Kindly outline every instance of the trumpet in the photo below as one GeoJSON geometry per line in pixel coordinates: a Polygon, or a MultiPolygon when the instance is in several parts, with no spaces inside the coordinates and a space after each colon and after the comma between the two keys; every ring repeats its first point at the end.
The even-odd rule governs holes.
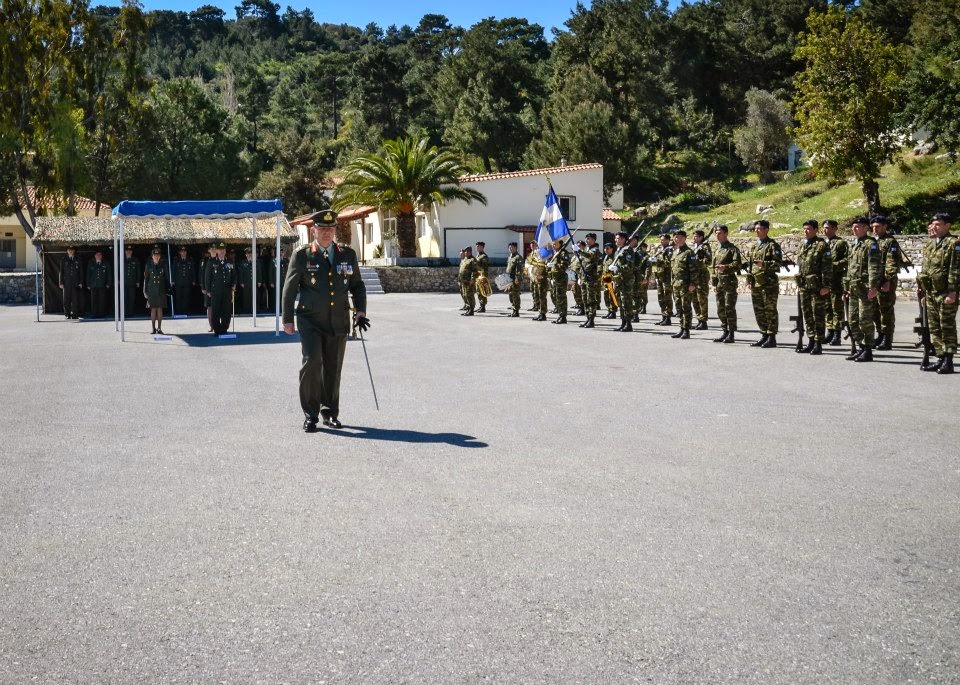
{"type": "Polygon", "coordinates": [[[482,274],[476,278],[476,289],[478,294],[486,298],[492,297],[492,289],[490,285],[488,277],[482,274]]]}

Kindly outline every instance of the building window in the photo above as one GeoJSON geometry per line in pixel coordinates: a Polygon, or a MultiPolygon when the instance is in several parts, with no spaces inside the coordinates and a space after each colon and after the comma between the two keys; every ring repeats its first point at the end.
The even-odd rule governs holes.
{"type": "Polygon", "coordinates": [[[567,221],[576,221],[576,200],[575,196],[558,196],[558,202],[562,214],[567,221]]]}
{"type": "Polygon", "coordinates": [[[396,238],[397,232],[397,219],[393,211],[388,211],[384,214],[383,227],[383,234],[382,236],[383,240],[392,240],[396,238]]]}
{"type": "Polygon", "coordinates": [[[427,219],[426,215],[421,214],[417,216],[417,221],[418,237],[423,238],[427,237],[429,229],[428,228],[427,219]]]}

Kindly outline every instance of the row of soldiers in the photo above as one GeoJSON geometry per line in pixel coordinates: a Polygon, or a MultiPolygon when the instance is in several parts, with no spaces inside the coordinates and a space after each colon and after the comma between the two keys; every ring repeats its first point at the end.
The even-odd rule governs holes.
{"type": "MultiPolygon", "coordinates": [[[[594,232],[568,252],[563,241],[556,241],[545,256],[533,242],[526,263],[537,321],[546,321],[548,292],[554,303],[555,324],[567,324],[567,289],[571,277],[578,314],[587,316],[580,328],[594,328],[602,294],[607,319],[621,318],[617,331],[628,332],[646,311],[648,282],[654,278],[662,317],[655,325],[671,326],[676,315],[680,328],[670,337],[689,340],[691,331],[708,329],[708,295],[711,285],[715,293],[721,332],[715,343],[734,343],[737,329],[738,275],[745,274],[760,335],[750,346],[775,349],[780,325],[778,307],[780,270],[795,265],[799,304],[807,343],[798,345],[797,352],[822,356],[824,345],[840,346],[845,329],[855,345],[847,360],[863,363],[873,361],[873,350],[891,350],[896,324],[894,307],[900,271],[913,265],[889,230],[889,220],[883,216],[855,218],[852,227],[854,238],[852,244],[837,235],[837,221],[823,221],[824,238],[819,235],[821,225],[813,219],[803,223],[804,236],[794,262],[785,257],[778,242],[769,237],[770,225],[765,219],[754,223],[756,241],[744,252],[730,240],[727,226],[716,226],[717,246],[710,246],[708,232],[695,230],[691,245],[684,230],[660,235],[660,245],[651,253],[646,243],[622,232],[600,250],[594,232]]],[[[933,217],[927,229],[932,239],[924,248],[923,270],[918,277],[919,293],[937,359],[924,366],[924,370],[953,374],[953,359],[957,346],[957,288],[960,281],[960,241],[950,234],[952,219],[941,212],[933,217]]],[[[473,292],[481,272],[476,259],[461,260],[460,277],[465,316],[474,313],[473,292]]],[[[511,316],[518,316],[523,270],[515,243],[510,243],[506,274],[510,276],[511,316]]]]}

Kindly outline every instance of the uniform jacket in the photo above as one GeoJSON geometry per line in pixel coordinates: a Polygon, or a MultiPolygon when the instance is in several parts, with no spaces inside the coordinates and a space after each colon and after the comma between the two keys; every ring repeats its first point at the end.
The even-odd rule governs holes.
{"type": "Polygon", "coordinates": [[[778,243],[768,237],[762,240],[758,239],[751,251],[749,260],[751,264],[748,282],[753,285],[764,287],[778,284],[778,274],[782,264],[782,252],[778,243]],[[760,260],[763,264],[759,266],[753,263],[760,260]]]}
{"type": "Polygon", "coordinates": [[[184,287],[189,287],[196,284],[196,270],[193,262],[191,258],[181,259],[179,257],[174,260],[173,273],[174,284],[179,288],[184,287]]]}
{"type": "Polygon", "coordinates": [[[798,286],[806,290],[817,291],[825,287],[830,287],[832,282],[833,270],[831,251],[828,242],[818,236],[814,238],[802,240],[797,255],[798,268],[797,281],[798,286]]]}
{"type": "MultiPolygon", "coordinates": [[[[236,271],[237,285],[244,285],[248,287],[252,286],[253,282],[253,261],[248,259],[241,259],[236,266],[236,271]]],[[[257,285],[261,284],[263,280],[262,270],[258,270],[257,275],[257,285]]]]}
{"type": "Polygon", "coordinates": [[[465,257],[460,260],[458,276],[461,283],[467,284],[474,280],[478,270],[476,258],[472,257],[465,257]]]}
{"type": "Polygon", "coordinates": [[[877,239],[879,249],[884,283],[891,282],[895,288],[899,272],[905,263],[901,247],[896,239],[890,235],[885,236],[877,239]]]}
{"type": "Polygon", "coordinates": [[[527,263],[531,268],[531,281],[538,281],[542,280],[546,272],[546,263],[540,255],[538,250],[534,248],[526,258],[527,263]]]}
{"type": "Polygon", "coordinates": [[[333,264],[324,254],[318,243],[312,242],[297,249],[292,256],[282,292],[282,319],[285,324],[293,323],[294,314],[324,317],[329,316],[334,335],[348,335],[350,328],[350,296],[357,311],[366,312],[366,291],[361,275],[356,253],[349,247],[332,242],[328,249],[332,254],[333,264]]]}
{"type": "MultiPolygon", "coordinates": [[[[276,263],[275,259],[268,259],[266,263],[264,271],[265,276],[264,283],[269,287],[274,287],[276,279],[276,263]]],[[[283,256],[280,260],[280,285],[282,289],[288,270],[289,266],[289,258],[283,256]]]]}
{"type": "Polygon", "coordinates": [[[230,288],[234,288],[236,284],[236,270],[233,264],[227,260],[221,260],[217,258],[213,258],[208,261],[205,271],[204,278],[204,290],[208,293],[214,293],[219,294],[230,288]]]}
{"type": "Polygon", "coordinates": [[[59,279],[59,286],[66,288],[75,288],[84,286],[84,276],[79,258],[66,256],[62,261],[59,279]]]}
{"type": "Polygon", "coordinates": [[[948,235],[941,239],[932,238],[924,247],[924,256],[922,270],[919,275],[919,285],[926,292],[941,294],[956,292],[960,286],[960,238],[948,235]]]}
{"type": "Polygon", "coordinates": [[[86,283],[88,288],[110,288],[112,281],[112,267],[105,259],[98,264],[95,259],[88,262],[87,266],[86,283]]]}
{"type": "Polygon", "coordinates": [[[143,290],[144,296],[148,299],[156,299],[165,297],[167,293],[168,279],[166,263],[161,262],[156,264],[151,260],[146,265],[144,272],[143,290]]]}
{"type": "Polygon", "coordinates": [[[864,238],[855,240],[850,253],[845,283],[845,287],[849,292],[858,287],[879,289],[882,284],[881,254],[876,240],[871,236],[865,236],[864,238]]]}
{"type": "Polygon", "coordinates": [[[571,264],[571,254],[566,250],[561,250],[554,254],[548,262],[548,274],[551,280],[560,281],[567,281],[567,276],[566,272],[571,264]]]}
{"type": "Polygon", "coordinates": [[[685,244],[674,249],[671,265],[672,279],[674,288],[686,288],[690,285],[695,283],[697,274],[700,269],[697,254],[693,251],[689,245],[685,244]]]}
{"type": "Polygon", "coordinates": [[[846,240],[837,236],[827,239],[830,249],[833,269],[832,270],[832,280],[831,284],[834,290],[841,290],[843,286],[843,279],[846,273],[850,251],[850,247],[846,240]]]}
{"type": "Polygon", "coordinates": [[[139,287],[142,282],[143,271],[139,259],[132,256],[128,258],[124,257],[124,272],[125,288],[139,287]]]}
{"type": "Polygon", "coordinates": [[[737,275],[743,266],[742,255],[739,249],[735,244],[729,241],[719,243],[717,249],[712,256],[712,264],[716,280],[716,285],[722,283],[727,284],[731,283],[736,284],[737,280],[737,275]],[[716,269],[721,265],[726,267],[722,273],[716,269]]]}
{"type": "Polygon", "coordinates": [[[596,281],[601,264],[602,255],[598,246],[594,245],[593,247],[588,246],[580,251],[580,259],[582,263],[583,274],[586,282],[596,281]]]}
{"type": "Polygon", "coordinates": [[[613,264],[617,269],[614,275],[614,279],[619,280],[631,280],[635,278],[636,272],[636,254],[627,245],[620,249],[615,249],[613,264]]]}
{"type": "Polygon", "coordinates": [[[475,257],[478,275],[481,276],[488,277],[489,273],[489,257],[484,253],[480,253],[475,257]]]}
{"type": "Polygon", "coordinates": [[[669,280],[671,272],[671,265],[674,249],[672,245],[665,246],[661,245],[656,250],[653,255],[654,259],[654,272],[657,278],[661,280],[669,280]]]}
{"type": "Polygon", "coordinates": [[[524,261],[523,257],[518,253],[508,255],[506,266],[506,272],[515,282],[519,282],[522,278],[524,261]]]}
{"type": "Polygon", "coordinates": [[[697,259],[698,267],[698,271],[703,272],[708,272],[712,259],[712,250],[708,242],[704,241],[698,245],[695,244],[691,249],[695,252],[697,259]]]}

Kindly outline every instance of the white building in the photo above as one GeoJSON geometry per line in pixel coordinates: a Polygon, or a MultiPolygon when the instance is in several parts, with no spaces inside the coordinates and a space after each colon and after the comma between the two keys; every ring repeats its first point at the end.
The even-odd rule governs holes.
{"type": "MultiPolygon", "coordinates": [[[[461,179],[461,185],[481,192],[487,198],[487,204],[454,201],[417,214],[417,257],[458,260],[461,247],[485,241],[487,254],[494,260],[506,260],[508,242],[528,243],[533,239],[548,189],[548,177],[552,184],[571,230],[576,229],[578,238],[588,232],[601,233],[604,227],[603,165],[594,163],[512,172],[466,176],[461,179]]],[[[339,214],[341,221],[349,221],[351,245],[363,263],[377,258],[380,253],[388,260],[398,256],[395,240],[384,240],[384,234],[395,235],[397,217],[372,207],[359,207],[345,210],[339,214]]]]}

